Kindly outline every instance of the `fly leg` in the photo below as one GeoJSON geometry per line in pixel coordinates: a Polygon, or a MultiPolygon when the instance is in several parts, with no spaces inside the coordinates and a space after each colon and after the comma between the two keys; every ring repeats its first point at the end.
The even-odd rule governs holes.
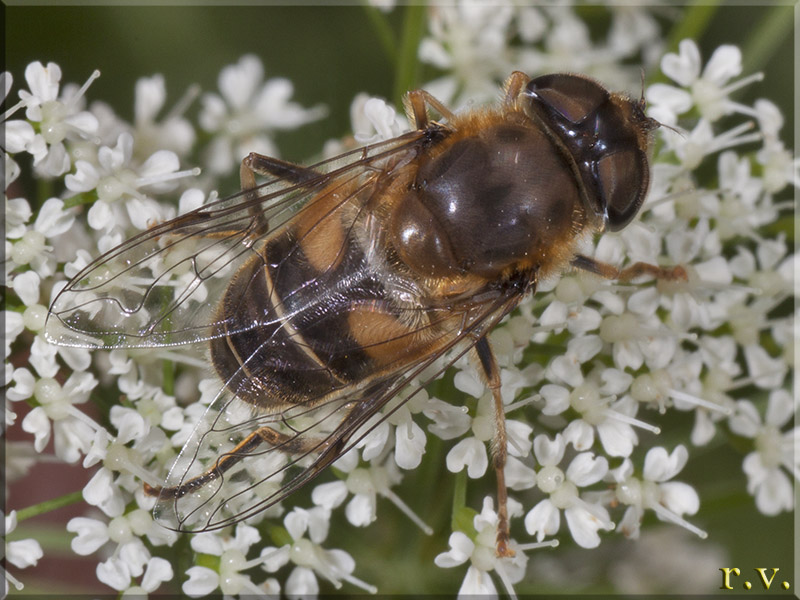
{"type": "Polygon", "coordinates": [[[530,79],[525,73],[518,71],[514,71],[507,79],[504,84],[503,104],[509,108],[513,107],[519,97],[530,79]]]}
{"type": "Polygon", "coordinates": [[[235,447],[218,459],[213,467],[206,472],[176,486],[167,487],[144,485],[144,490],[147,495],[159,497],[163,499],[175,499],[180,498],[196,490],[221,477],[244,458],[255,453],[262,444],[267,444],[273,449],[289,454],[306,454],[318,452],[324,449],[326,445],[323,439],[297,437],[278,432],[267,426],[263,426],[250,434],[235,447]]]}
{"type": "Polygon", "coordinates": [[[495,358],[487,339],[483,337],[475,344],[475,349],[488,384],[493,396],[495,413],[495,429],[492,447],[492,454],[493,464],[497,479],[498,517],[496,544],[496,553],[498,557],[511,557],[516,554],[509,546],[510,534],[509,530],[508,501],[507,490],[504,471],[507,458],[507,438],[505,422],[505,414],[501,394],[501,387],[500,372],[495,358]]]}
{"type": "Polygon", "coordinates": [[[259,197],[256,191],[257,186],[255,175],[258,174],[267,177],[282,179],[291,184],[298,185],[322,176],[318,171],[275,158],[270,157],[253,152],[243,159],[240,168],[240,181],[245,200],[250,206],[249,211],[254,219],[251,230],[255,236],[268,231],[268,221],[264,214],[259,197]]]}
{"type": "Polygon", "coordinates": [[[242,160],[240,171],[240,179],[242,190],[249,190],[256,187],[255,174],[284,179],[295,184],[303,183],[320,176],[322,174],[314,169],[252,152],[242,160]]]}
{"type": "Polygon", "coordinates": [[[416,129],[421,130],[425,130],[428,126],[430,122],[427,109],[429,105],[444,118],[449,121],[453,120],[454,114],[437,99],[428,92],[424,90],[415,90],[408,93],[404,98],[404,109],[409,120],[414,122],[416,129]]]}
{"type": "Polygon", "coordinates": [[[571,262],[572,266],[595,274],[605,278],[623,281],[628,281],[641,276],[650,276],[660,280],[671,281],[688,281],[688,276],[684,267],[680,265],[669,267],[662,267],[643,262],[638,262],[626,268],[621,270],[613,266],[579,254],[571,262]]]}

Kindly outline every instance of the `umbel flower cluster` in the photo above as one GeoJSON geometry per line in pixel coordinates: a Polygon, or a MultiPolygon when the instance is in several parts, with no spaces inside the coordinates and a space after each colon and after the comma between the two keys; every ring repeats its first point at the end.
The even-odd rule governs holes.
{"type": "MultiPolygon", "coordinates": [[[[190,536],[181,561],[173,556],[181,536],[152,520],[153,499],[143,494],[143,481],[157,486],[219,388],[206,362],[175,349],[90,351],[48,344],[43,331],[48,305],[67,280],[96,257],[135,233],[213,200],[217,178],[235,171],[241,158],[252,151],[278,157],[273,132],[301,127],[326,115],[323,106],[307,108],[293,101],[291,81],[265,77],[261,60],[249,54],[220,72],[217,93],[192,91],[169,107],[160,74],[136,81],[134,122],[125,122],[107,105],[91,98],[92,73],[81,86],[64,83],[59,64],[33,61],[22,74],[2,74],[5,103],[5,428],[22,428],[29,441],[7,446],[7,478],[21,478],[44,453],[93,473],[81,496],[93,508],[65,525],[75,554],[96,557],[96,578],[111,589],[130,595],[179,589],[193,598],[215,593],[315,595],[323,580],[342,590],[379,590],[380,581],[363,581],[344,540],[327,537],[334,519],[362,529],[398,506],[410,523],[431,531],[403,500],[425,492],[402,486],[405,474],[422,464],[432,437],[444,440],[446,469],[455,475],[455,498],[434,499],[453,508],[450,531],[441,531],[435,566],[460,571],[462,594],[536,589],[529,566],[559,545],[593,549],[614,536],[645,539],[648,523],[659,520],[704,539],[707,533],[692,519],[703,499],[680,475],[698,447],[735,441],[744,451],[741,468],[756,511],[769,516],[794,509],[793,484],[799,473],[793,385],[796,252],[774,224],[791,216],[793,187],[800,187],[799,163],[781,141],[782,114],[767,98],[746,106],[736,100],[739,88],[758,85],[761,75],[743,73],[738,47],[723,45],[704,59],[691,39],[662,56],[658,25],[643,9],[614,9],[607,40],[591,40],[586,25],[568,8],[477,7],[432,8],[418,57],[443,73],[424,87],[452,108],[495,99],[499,83],[515,68],[533,74],[568,70],[591,74],[613,89],[638,90],[640,69],[621,66],[635,60],[660,67],[663,82],[645,88],[649,115],[665,125],[657,133],[651,190],[639,218],[621,233],[605,235],[584,252],[616,266],[640,261],[686,267],[688,281],[618,283],[575,272],[547,282],[490,335],[500,365],[508,433],[507,482],[514,558],[497,558],[494,545],[497,521],[490,447],[494,429],[491,395],[470,361],[458,360],[433,390],[418,392],[335,465],[336,474],[313,482],[308,506],[287,501],[232,527],[190,536]],[[83,408],[101,394],[124,398],[98,420],[83,408]],[[57,193],[40,203],[21,184],[46,180],[57,193]],[[680,412],[685,429],[662,440],[660,422],[680,412]],[[199,115],[194,123],[185,115],[199,94],[199,115]]],[[[389,138],[411,127],[386,100],[358,96],[351,107],[355,140],[364,143],[389,138]]],[[[16,510],[6,515],[6,585],[21,588],[25,570],[44,555],[38,540],[15,538],[16,510]]],[[[662,562],[683,551],[658,552],[662,562]]]]}

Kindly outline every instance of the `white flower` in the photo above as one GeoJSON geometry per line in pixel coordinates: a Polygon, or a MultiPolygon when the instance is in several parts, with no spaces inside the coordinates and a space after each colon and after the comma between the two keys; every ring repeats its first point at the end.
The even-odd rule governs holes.
{"type": "Polygon", "coordinates": [[[218,570],[201,566],[192,566],[185,572],[190,578],[182,584],[182,591],[191,597],[201,597],[209,594],[219,587],[222,593],[228,595],[252,595],[277,594],[279,589],[275,580],[268,580],[259,584],[254,583],[249,575],[243,572],[263,563],[261,558],[248,561],[246,555],[252,546],[258,543],[262,537],[255,528],[240,522],[235,528],[234,536],[209,532],[200,533],[192,537],[191,546],[195,552],[212,555],[219,557],[218,570]]]}
{"type": "Polygon", "coordinates": [[[783,469],[796,478],[800,472],[800,461],[795,450],[800,434],[800,428],[796,427],[783,432],[781,430],[792,418],[796,411],[796,406],[789,392],[781,388],[770,393],[766,413],[763,421],[754,405],[746,400],[738,400],[736,411],[729,420],[731,429],[736,433],[754,440],[755,450],[746,456],[743,463],[743,469],[748,478],[748,492],[755,497],[757,509],[767,515],[775,515],[783,511],[791,511],[794,505],[792,482],[783,469]]]}
{"type": "Polygon", "coordinates": [[[465,87],[460,98],[474,98],[482,102],[493,97],[496,89],[496,80],[510,74],[513,59],[507,46],[507,37],[514,10],[510,3],[487,5],[470,2],[460,2],[452,7],[442,4],[432,8],[428,23],[430,35],[421,41],[418,52],[419,59],[451,73],[442,79],[429,83],[425,87],[446,104],[453,100],[452,95],[459,85],[465,87]]]}
{"type": "Polygon", "coordinates": [[[136,151],[144,158],[159,150],[168,150],[185,157],[195,143],[196,135],[192,125],[180,113],[187,108],[188,104],[196,95],[196,90],[190,89],[185,98],[158,123],[156,116],[163,107],[166,100],[166,88],[164,78],[161,74],[138,79],[135,88],[134,119],[135,129],[133,133],[136,151]]]}
{"type": "Polygon", "coordinates": [[[305,110],[298,104],[289,100],[293,92],[293,85],[287,79],[275,78],[263,82],[263,64],[255,55],[245,55],[236,64],[225,67],[219,75],[218,85],[221,96],[207,93],[202,97],[201,126],[208,132],[216,134],[206,153],[206,165],[213,174],[226,174],[240,161],[252,151],[271,156],[277,156],[278,152],[269,136],[275,130],[292,129],[321,118],[326,111],[320,106],[305,110]]]}
{"type": "MultiPolygon", "coordinates": [[[[484,499],[482,512],[474,517],[473,522],[475,532],[474,539],[459,531],[453,532],[449,539],[450,550],[436,556],[434,561],[437,566],[444,568],[451,568],[469,561],[470,565],[458,593],[459,597],[489,594],[496,595],[497,591],[490,574],[494,570],[505,586],[507,593],[514,597],[513,584],[518,583],[524,576],[527,563],[527,557],[512,539],[509,544],[510,549],[516,553],[513,557],[498,558],[496,555],[497,515],[493,508],[493,501],[489,496],[484,499]]],[[[519,505],[515,503],[509,507],[510,516],[519,515],[519,505]]]]}
{"type": "Polygon", "coordinates": [[[407,404],[402,406],[389,417],[389,423],[395,426],[395,449],[394,456],[396,464],[403,469],[413,469],[419,466],[425,451],[426,437],[421,427],[414,422],[410,408],[407,404]]]}
{"type": "Polygon", "coordinates": [[[607,460],[603,457],[596,457],[590,452],[580,453],[574,458],[565,472],[557,466],[563,458],[566,444],[561,434],[557,434],[554,440],[549,440],[545,434],[534,437],[534,453],[542,468],[537,471],[536,480],[537,486],[547,497],[532,508],[525,517],[525,527],[529,534],[537,536],[539,542],[547,535],[553,535],[558,532],[560,525],[560,511],[563,510],[571,535],[577,544],[585,548],[594,548],[600,544],[599,529],[614,530],[614,525],[604,507],[582,499],[579,494],[579,488],[591,485],[601,480],[608,470],[607,460]]]}
{"type": "Polygon", "coordinates": [[[123,592],[123,597],[131,596],[135,597],[154,592],[160,587],[161,583],[172,580],[174,573],[171,563],[162,557],[153,557],[148,560],[140,585],[129,588],[123,592]]]}
{"type": "Polygon", "coordinates": [[[399,116],[394,108],[383,99],[369,96],[365,94],[358,94],[351,104],[350,112],[354,139],[360,144],[365,145],[391,139],[408,130],[409,126],[408,122],[399,116]]]}
{"type": "Polygon", "coordinates": [[[539,390],[546,403],[542,412],[547,415],[558,415],[571,408],[580,414],[581,418],[572,420],[563,432],[565,442],[570,443],[579,451],[588,450],[594,443],[594,434],[596,430],[605,451],[611,456],[629,456],[639,440],[632,425],[653,430],[652,426],[636,419],[637,403],[629,396],[625,395],[620,400],[615,400],[617,396],[626,392],[632,381],[632,377],[625,372],[615,369],[606,369],[602,371],[595,369],[584,382],[580,372],[576,373],[575,380],[579,384],[571,390],[560,385],[546,384],[539,390]]]}
{"type": "Polygon", "coordinates": [[[147,195],[146,189],[153,193],[165,192],[175,188],[177,179],[197,172],[193,171],[179,171],[179,159],[175,153],[165,150],[157,150],[140,166],[132,162],[134,139],[130,133],[120,133],[114,148],[103,146],[98,151],[97,164],[84,160],[76,161],[76,172],[65,177],[66,188],[74,192],[85,192],[96,190],[98,199],[89,210],[88,221],[92,228],[107,231],[116,225],[124,227],[128,221],[138,229],[143,229],[175,215],[173,210],[167,211],[147,195]],[[123,200],[128,213],[124,215],[114,208],[115,202],[123,200]]]}
{"type": "Polygon", "coordinates": [[[20,266],[29,265],[42,277],[49,277],[54,274],[56,262],[52,247],[46,244],[48,238],[56,237],[69,230],[74,222],[74,212],[64,210],[64,202],[57,198],[49,198],[40,208],[32,228],[21,224],[27,221],[31,214],[29,209],[26,205],[16,204],[13,208],[12,214],[26,215],[25,221],[14,227],[11,233],[7,232],[7,238],[15,239],[7,255],[11,259],[8,265],[10,271],[20,266]]]}
{"type": "Polygon", "coordinates": [[[87,503],[98,507],[107,515],[111,517],[116,517],[122,515],[125,507],[125,498],[120,488],[114,480],[112,472],[107,467],[101,467],[94,475],[83,489],[83,496],[87,503]]]}
{"type": "Polygon", "coordinates": [[[184,582],[181,589],[188,596],[194,598],[202,597],[210,594],[219,586],[219,575],[213,570],[209,568],[200,566],[194,566],[187,569],[186,573],[189,579],[184,582]]]}
{"type": "Polygon", "coordinates": [[[320,545],[327,536],[330,516],[330,510],[321,506],[307,510],[296,508],[285,517],[284,524],[292,541],[279,548],[266,547],[261,550],[260,560],[264,563],[263,568],[269,572],[275,572],[290,561],[296,565],[286,582],[285,592],[288,597],[299,598],[308,595],[315,595],[319,590],[316,575],[330,581],[338,590],[342,585],[343,580],[368,591],[378,591],[374,588],[351,575],[355,568],[355,562],[347,552],[338,549],[326,550],[320,545]]]}
{"type": "Polygon", "coordinates": [[[25,75],[30,91],[20,90],[19,95],[25,106],[27,119],[38,124],[40,132],[27,142],[25,149],[34,156],[34,164],[40,172],[47,176],[60,176],[69,169],[70,160],[63,142],[68,139],[91,138],[97,130],[98,124],[96,117],[89,112],[80,110],[84,93],[93,80],[100,74],[96,70],[80,90],[66,88],[59,100],[59,88],[61,76],[61,69],[57,64],[50,62],[46,67],[37,61],[26,66],[25,75]]]}
{"type": "MultiPolygon", "coordinates": [[[[13,510],[5,516],[5,557],[8,563],[20,569],[35,566],[43,555],[43,551],[39,542],[33,539],[28,539],[8,541],[9,534],[13,532],[17,525],[17,512],[13,510]]],[[[5,594],[8,595],[8,583],[14,585],[17,590],[21,590],[24,586],[4,568],[5,580],[5,594]]]]}
{"type": "Polygon", "coordinates": [[[95,430],[100,428],[73,406],[86,401],[91,390],[97,385],[97,381],[90,372],[74,372],[62,387],[55,379],[46,376],[36,381],[31,391],[40,404],[24,417],[22,425],[24,431],[34,434],[36,450],[41,453],[54,433],[55,454],[66,462],[76,462],[89,448],[95,430]]]}
{"type": "Polygon", "coordinates": [[[641,521],[645,510],[653,510],[659,519],[680,525],[704,539],[707,534],[682,518],[682,514],[695,514],[699,508],[699,499],[695,490],[686,483],[668,481],[684,468],[689,455],[684,446],[680,445],[670,454],[662,447],[651,448],[647,453],[641,480],[634,476],[633,466],[629,459],[625,459],[622,465],[609,473],[611,480],[616,481],[616,499],[622,503],[629,506],[620,524],[623,533],[628,537],[637,538],[639,534],[641,521]]]}
{"type": "Polygon", "coordinates": [[[755,79],[761,79],[760,75],[742,79],[726,85],[729,80],[740,75],[742,71],[742,56],[738,47],[731,45],[722,45],[716,49],[701,72],[701,57],[697,45],[693,40],[685,39],[680,42],[678,54],[668,53],[662,58],[661,66],[663,73],[690,92],[691,104],[687,106],[685,99],[678,102],[671,98],[672,91],[669,86],[661,85],[648,95],[648,100],[659,106],[671,104],[677,115],[686,112],[692,104],[696,105],[702,116],[712,122],[740,108],[739,104],[735,103],[729,99],[730,93],[755,79]]]}

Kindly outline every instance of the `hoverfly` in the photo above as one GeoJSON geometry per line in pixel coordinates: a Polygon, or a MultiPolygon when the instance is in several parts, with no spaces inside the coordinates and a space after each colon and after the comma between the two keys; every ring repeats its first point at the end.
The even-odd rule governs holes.
{"type": "Polygon", "coordinates": [[[242,192],[153,227],[97,259],[74,278],[53,301],[47,324],[48,336],[56,343],[94,348],[151,348],[204,342],[222,387],[175,462],[163,486],[145,488],[157,498],[156,517],[174,529],[196,531],[220,528],[249,517],[284,499],[361,441],[393,409],[382,410],[443,355],[451,361],[472,351],[493,394],[496,426],[493,450],[498,483],[498,555],[510,556],[504,473],[507,447],[499,370],[486,335],[544,278],[574,266],[610,278],[628,278],[643,274],[667,278],[686,277],[682,271],[638,263],[622,271],[578,254],[579,242],[599,232],[621,230],[636,216],[649,186],[649,140],[658,123],[644,114],[644,101],[611,92],[588,77],[558,73],[532,79],[517,71],[507,79],[499,106],[453,113],[425,91],[410,91],[404,104],[414,131],[306,167],[252,153],[241,166],[242,192]],[[429,118],[429,107],[440,114],[441,122],[429,118]],[[255,174],[269,178],[257,186],[255,174]]]}

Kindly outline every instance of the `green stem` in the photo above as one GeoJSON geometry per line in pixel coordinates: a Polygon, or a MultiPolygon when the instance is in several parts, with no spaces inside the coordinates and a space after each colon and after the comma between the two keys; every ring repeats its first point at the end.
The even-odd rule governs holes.
{"type": "Polygon", "coordinates": [[[363,7],[372,24],[378,38],[381,46],[388,59],[390,64],[395,64],[397,60],[397,42],[388,21],[383,13],[378,9],[366,3],[363,7]]]}
{"type": "Polygon", "coordinates": [[[409,90],[414,89],[418,82],[418,66],[417,51],[425,29],[426,5],[406,5],[404,13],[403,31],[397,60],[394,96],[398,106],[402,105],[403,95],[409,90]]]}
{"type": "Polygon", "coordinates": [[[462,508],[466,506],[467,475],[467,474],[465,469],[455,474],[455,483],[453,497],[453,512],[454,514],[462,508]]]}
{"type": "Polygon", "coordinates": [[[83,193],[75,195],[69,198],[64,201],[64,209],[66,209],[85,204],[90,204],[94,203],[97,199],[96,193],[93,194],[89,193],[83,193]]]}
{"type": "Polygon", "coordinates": [[[163,383],[162,388],[165,393],[171,396],[174,396],[175,370],[175,363],[170,360],[162,360],[162,371],[163,383]]]}
{"type": "Polygon", "coordinates": [[[719,6],[720,0],[695,0],[695,3],[688,7],[682,19],[673,27],[668,36],[666,50],[668,52],[677,52],[679,43],[684,39],[692,39],[696,40],[701,37],[719,6]]]}
{"type": "Polygon", "coordinates": [[[794,23],[793,6],[779,5],[771,8],[750,32],[746,41],[742,46],[743,66],[743,73],[749,73],[756,72],[765,67],[774,54],[777,48],[782,44],[793,29],[794,23]]]}
{"type": "Polygon", "coordinates": [[[77,491],[33,505],[17,511],[17,521],[20,522],[25,520],[63,507],[80,502],[83,498],[82,491],[77,491]]]}

